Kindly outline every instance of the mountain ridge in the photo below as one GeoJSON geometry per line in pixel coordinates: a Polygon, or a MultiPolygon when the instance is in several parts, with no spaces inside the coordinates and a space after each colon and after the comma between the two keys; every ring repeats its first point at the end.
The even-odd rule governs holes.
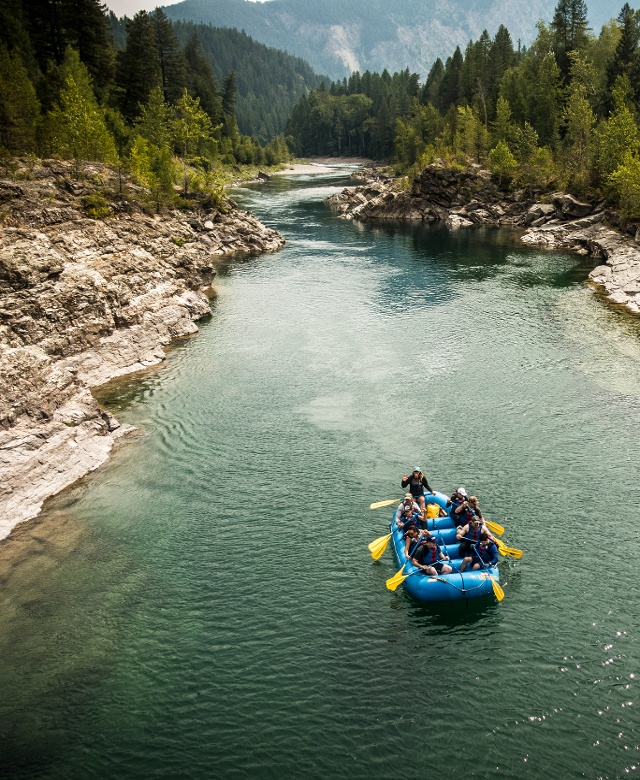
{"type": "MultiPolygon", "coordinates": [[[[436,58],[447,59],[459,45],[463,49],[469,40],[478,38],[485,28],[493,36],[502,23],[508,28],[514,41],[528,45],[536,35],[536,22],[540,19],[548,23],[552,16],[557,0],[437,0],[427,8],[422,0],[396,0],[392,9],[382,0],[352,0],[347,7],[339,0],[272,0],[262,3],[245,0],[185,0],[174,5],[164,7],[165,14],[175,20],[186,20],[243,30],[256,40],[303,58],[317,71],[339,79],[356,70],[401,71],[408,67],[425,77],[436,58]]],[[[590,13],[591,26],[596,33],[607,20],[618,15],[622,3],[618,0],[602,0],[590,13]]]]}

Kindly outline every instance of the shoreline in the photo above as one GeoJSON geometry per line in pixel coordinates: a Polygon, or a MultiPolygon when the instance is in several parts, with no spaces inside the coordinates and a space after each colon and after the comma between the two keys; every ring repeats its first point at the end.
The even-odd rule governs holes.
{"type": "Polygon", "coordinates": [[[111,203],[116,212],[107,219],[93,219],[86,214],[86,199],[99,189],[91,184],[93,176],[101,188],[110,172],[102,166],[86,165],[82,185],[70,176],[70,164],[46,160],[21,180],[0,180],[0,196],[7,207],[0,233],[3,242],[0,251],[0,374],[4,378],[0,390],[0,542],[17,526],[40,515],[43,503],[106,462],[116,442],[134,431],[101,407],[91,390],[112,380],[159,364],[166,358],[165,346],[198,332],[197,321],[212,315],[209,300],[217,264],[230,256],[276,251],[285,244],[283,237],[247,212],[235,210],[197,214],[174,211],[151,216],[130,203],[111,203]]]}
{"type": "Polygon", "coordinates": [[[631,236],[609,225],[604,205],[581,202],[571,195],[563,192],[551,193],[543,203],[530,197],[523,191],[513,193],[501,189],[490,173],[476,165],[464,170],[450,169],[431,164],[414,181],[410,191],[400,189],[395,180],[366,171],[367,184],[345,188],[342,192],[328,198],[327,202],[341,218],[362,221],[403,221],[442,222],[452,231],[480,226],[516,228],[522,230],[519,240],[527,245],[556,250],[567,250],[601,261],[589,274],[589,282],[601,290],[609,303],[622,306],[633,315],[640,315],[640,229],[631,236]]]}

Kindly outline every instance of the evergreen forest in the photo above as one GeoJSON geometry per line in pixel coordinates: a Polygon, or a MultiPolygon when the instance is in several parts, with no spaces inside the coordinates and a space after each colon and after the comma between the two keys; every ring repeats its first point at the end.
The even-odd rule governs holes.
{"type": "MultiPolygon", "coordinates": [[[[240,132],[237,119],[238,77],[235,70],[222,70],[235,43],[227,43],[218,78],[210,61],[223,37],[211,29],[182,25],[177,32],[162,10],[140,13],[119,23],[98,0],[0,0],[0,150],[5,157],[28,154],[81,161],[100,161],[129,172],[134,179],[152,191],[158,207],[175,199],[176,186],[179,182],[185,195],[199,191],[221,197],[217,174],[223,166],[276,164],[289,159],[289,152],[283,136],[274,133],[285,122],[279,105],[259,128],[261,138],[240,132]],[[209,53],[204,48],[198,33],[202,33],[209,53]]],[[[235,32],[233,41],[239,41],[237,62],[250,59],[252,40],[235,32]]],[[[283,79],[288,63],[275,51],[273,73],[283,79]]],[[[268,55],[261,51],[263,67],[272,67],[268,55]]]]}
{"type": "Polygon", "coordinates": [[[444,62],[437,58],[424,83],[408,69],[398,73],[357,73],[303,96],[293,111],[286,132],[292,138],[296,155],[360,155],[378,160],[394,160],[399,172],[416,172],[437,159],[454,166],[476,163],[488,166],[504,183],[535,190],[566,187],[582,197],[604,194],[620,205],[626,217],[640,218],[640,12],[625,4],[618,15],[596,34],[590,31],[585,0],[559,0],[550,25],[538,24],[536,40],[526,49],[515,47],[508,30],[502,25],[493,38],[485,32],[462,51],[459,47],[444,62]]]}

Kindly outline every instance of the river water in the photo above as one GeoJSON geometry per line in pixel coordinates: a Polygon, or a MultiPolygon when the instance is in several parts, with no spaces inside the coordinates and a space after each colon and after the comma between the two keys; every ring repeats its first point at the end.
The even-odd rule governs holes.
{"type": "Polygon", "coordinates": [[[288,245],[277,254],[233,260],[221,270],[212,317],[197,336],[173,349],[164,368],[103,390],[101,397],[118,416],[141,430],[105,468],[56,500],[41,520],[18,531],[0,562],[0,775],[15,778],[391,778],[406,776],[616,778],[634,774],[640,764],[640,630],[638,568],[640,330],[636,321],[608,308],[583,283],[589,269],[579,257],[527,249],[501,231],[448,231],[421,226],[362,226],[335,218],[322,201],[347,180],[336,175],[282,179],[237,192],[241,203],[284,234],[288,245]],[[507,527],[506,541],[526,551],[522,561],[501,561],[505,600],[428,609],[383,586],[395,569],[389,550],[376,564],[365,545],[386,531],[389,510],[368,511],[369,502],[400,496],[399,476],[420,464],[435,487],[447,492],[461,485],[480,496],[485,514],[507,527]]]}

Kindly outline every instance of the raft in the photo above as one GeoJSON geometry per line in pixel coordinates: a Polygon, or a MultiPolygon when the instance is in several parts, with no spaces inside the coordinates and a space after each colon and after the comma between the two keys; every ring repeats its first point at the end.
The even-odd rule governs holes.
{"type": "MultiPolygon", "coordinates": [[[[459,542],[456,541],[456,528],[450,515],[428,520],[428,529],[434,536],[443,553],[451,558],[447,562],[454,569],[453,573],[435,577],[429,576],[413,565],[405,555],[403,533],[395,526],[395,510],[391,523],[393,553],[399,568],[404,565],[404,574],[412,574],[404,580],[402,584],[405,590],[418,601],[429,603],[466,600],[471,598],[490,597],[495,598],[491,578],[499,583],[500,577],[498,565],[482,570],[458,572],[463,559],[458,557],[459,542]]],[[[437,492],[425,495],[426,504],[437,503],[445,512],[448,497],[441,493],[437,492]]]]}

